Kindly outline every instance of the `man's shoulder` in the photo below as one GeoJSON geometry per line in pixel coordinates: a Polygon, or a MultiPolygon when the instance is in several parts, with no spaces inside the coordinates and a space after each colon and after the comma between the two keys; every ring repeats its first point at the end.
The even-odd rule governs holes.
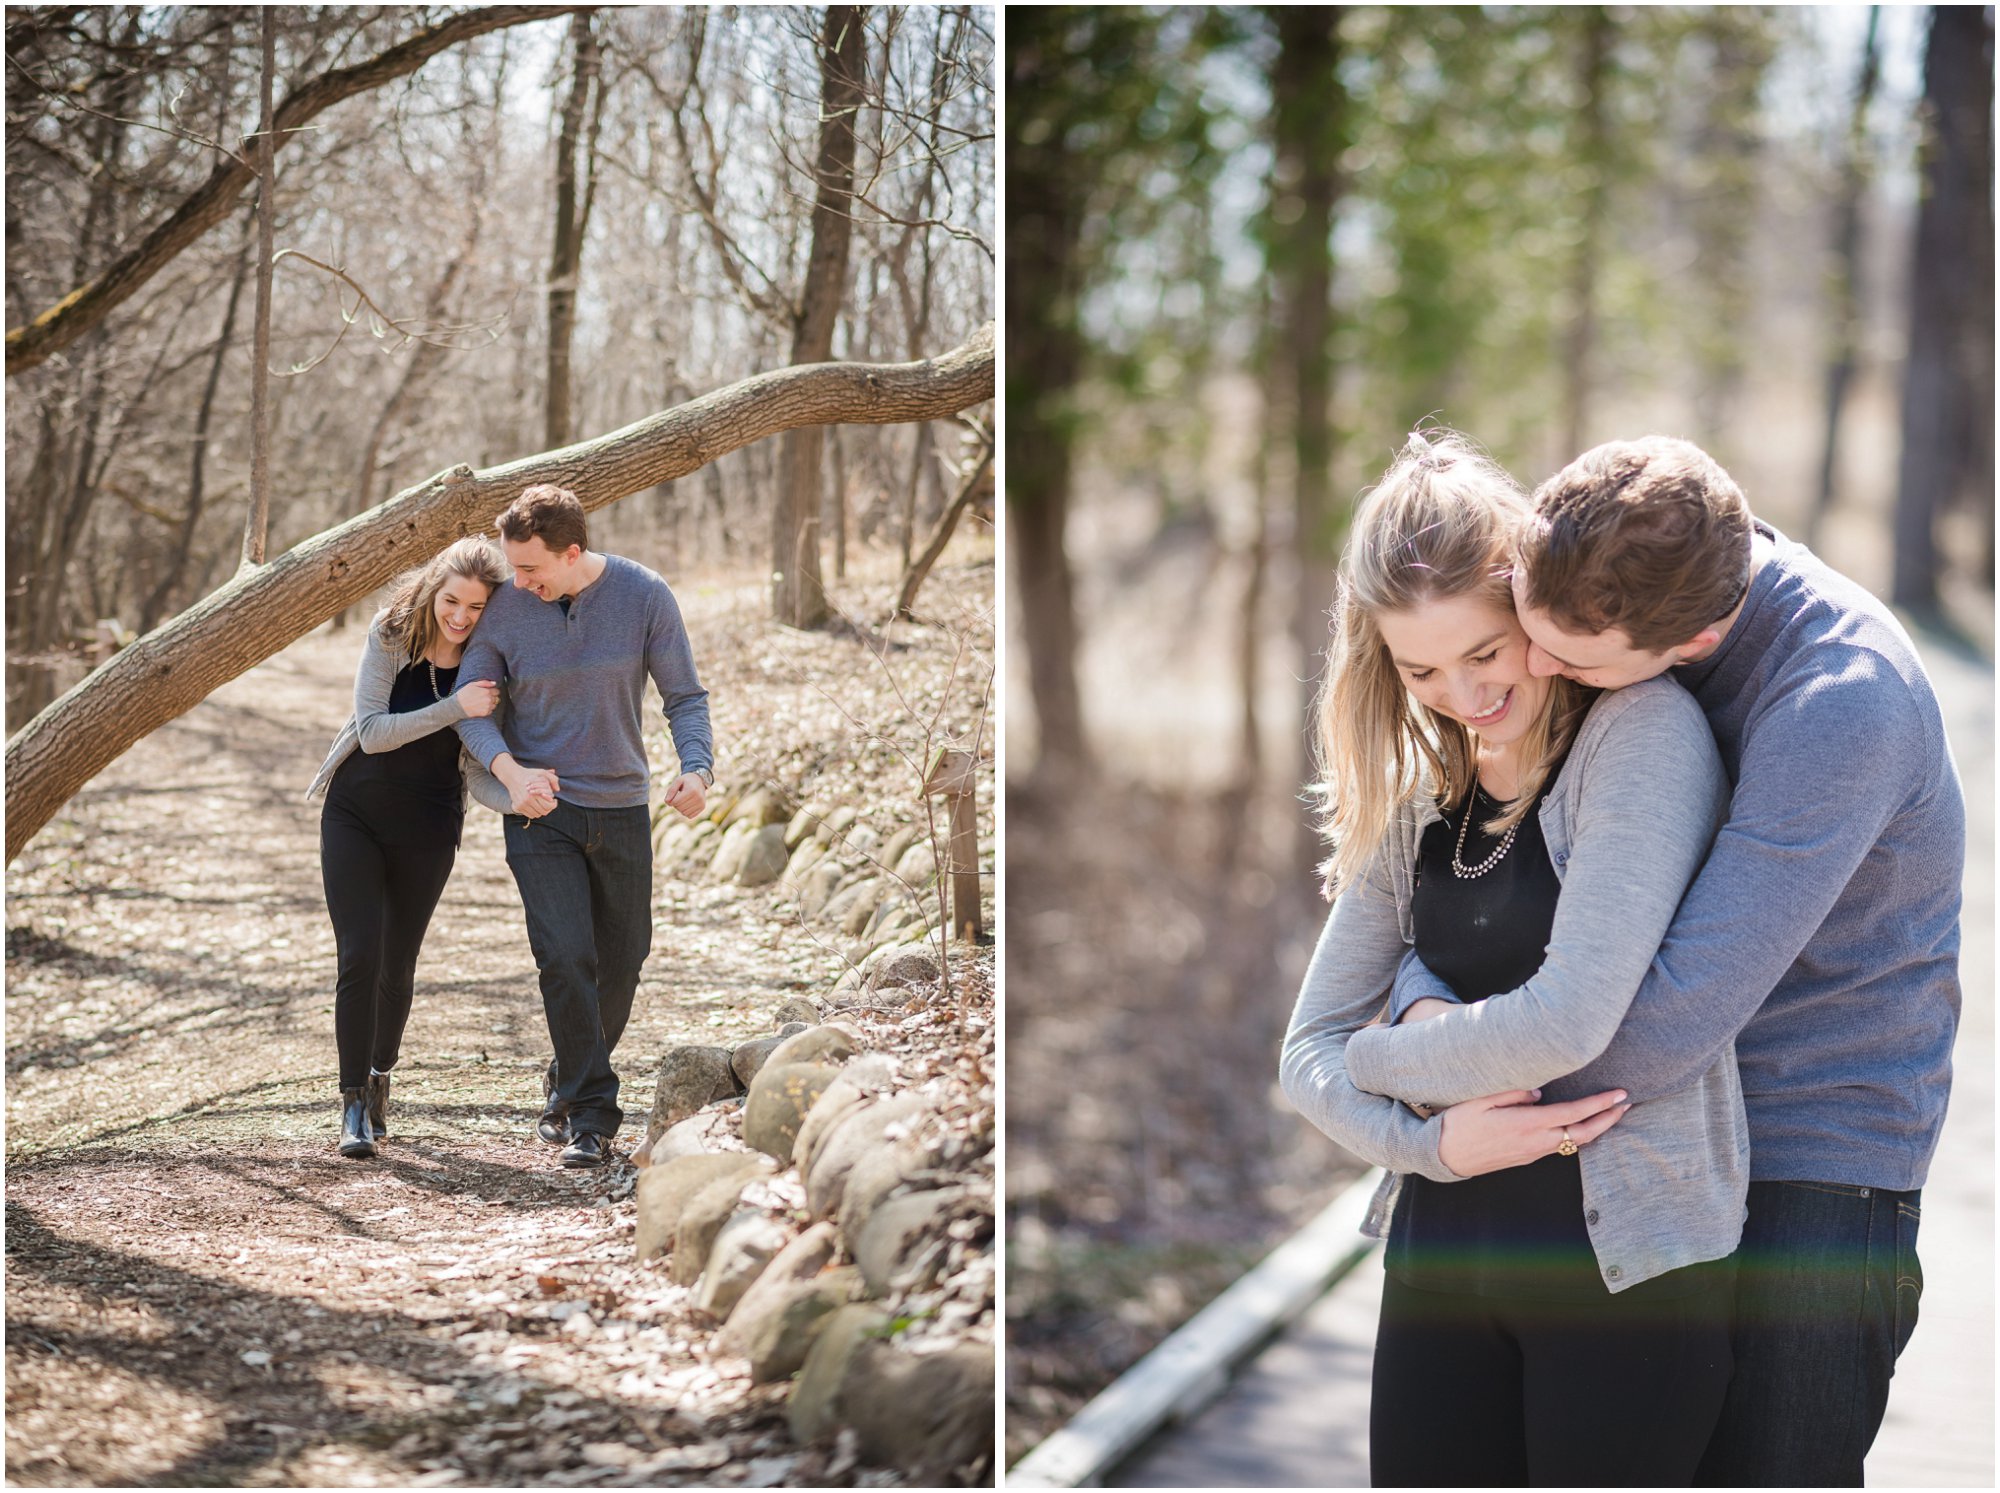
{"type": "Polygon", "coordinates": [[[630,584],[666,586],[665,580],[649,566],[628,556],[604,552],[599,552],[607,565],[607,573],[620,577],[630,584]]]}
{"type": "Polygon", "coordinates": [[[1838,695],[1845,707],[1865,698],[1876,698],[1884,708],[1903,710],[1913,700],[1935,706],[1935,695],[1913,640],[1891,608],[1863,585],[1839,571],[1803,545],[1781,538],[1771,559],[1772,581],[1750,621],[1752,634],[1745,640],[1757,645],[1765,693],[1800,690],[1814,696],[1838,695]]]}
{"type": "Polygon", "coordinates": [[[531,593],[516,586],[509,580],[492,593],[482,614],[475,638],[482,632],[530,616],[533,608],[546,605],[531,593]]]}
{"type": "Polygon", "coordinates": [[[665,579],[655,571],[641,562],[622,555],[603,553],[606,566],[605,577],[619,593],[632,597],[672,597],[672,591],[665,579]]]}

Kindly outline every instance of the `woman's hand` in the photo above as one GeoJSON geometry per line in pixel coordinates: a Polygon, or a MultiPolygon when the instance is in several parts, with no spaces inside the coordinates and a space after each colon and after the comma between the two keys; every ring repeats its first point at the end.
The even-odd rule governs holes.
{"type": "Polygon", "coordinates": [[[542,817],[554,811],[560,789],[557,776],[552,770],[524,768],[508,753],[503,752],[495,758],[489,769],[511,798],[510,812],[531,819],[542,817]]]}
{"type": "Polygon", "coordinates": [[[490,716],[496,708],[500,690],[494,681],[482,680],[465,684],[456,691],[456,697],[462,702],[468,718],[480,718],[490,716]]]}
{"type": "Polygon", "coordinates": [[[498,706],[499,690],[496,682],[489,680],[479,680],[462,685],[455,694],[462,701],[468,718],[478,718],[490,716],[498,706]]]}
{"type": "Polygon", "coordinates": [[[1444,1165],[1462,1179],[1528,1163],[1557,1152],[1566,1134],[1579,1148],[1601,1136],[1630,1110],[1624,1090],[1609,1091],[1581,1099],[1542,1106],[1535,1102],[1541,1092],[1516,1090],[1469,1100],[1442,1110],[1439,1156],[1444,1165]]]}

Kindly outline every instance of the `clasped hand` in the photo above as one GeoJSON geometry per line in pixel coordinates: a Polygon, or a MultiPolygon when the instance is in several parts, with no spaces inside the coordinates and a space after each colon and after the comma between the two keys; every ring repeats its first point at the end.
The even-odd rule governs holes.
{"type": "Polygon", "coordinates": [[[491,716],[497,707],[499,696],[499,686],[492,679],[467,682],[456,691],[456,698],[461,704],[468,719],[484,718],[491,716]]]}
{"type": "Polygon", "coordinates": [[[510,795],[512,812],[531,819],[542,817],[552,812],[557,802],[556,796],[560,789],[558,775],[551,769],[519,769],[517,776],[506,784],[510,795]]]}
{"type": "MultiPolygon", "coordinates": [[[[1514,1090],[1465,1101],[1441,1110],[1440,1161],[1461,1179],[1526,1164],[1556,1153],[1565,1136],[1580,1149],[1616,1124],[1630,1108],[1623,1090],[1606,1091],[1586,1098],[1541,1106],[1541,1090],[1514,1090]]],[[[1401,1017],[1399,1025],[1437,1018],[1459,1008],[1450,1002],[1427,996],[1415,1002],[1401,1017]]]]}
{"type": "Polygon", "coordinates": [[[1556,1153],[1565,1135],[1580,1148],[1604,1134],[1631,1109],[1624,1090],[1611,1090],[1581,1099],[1539,1105],[1540,1090],[1515,1090],[1465,1101],[1441,1110],[1440,1161],[1458,1177],[1470,1177],[1525,1164],[1556,1153]]]}

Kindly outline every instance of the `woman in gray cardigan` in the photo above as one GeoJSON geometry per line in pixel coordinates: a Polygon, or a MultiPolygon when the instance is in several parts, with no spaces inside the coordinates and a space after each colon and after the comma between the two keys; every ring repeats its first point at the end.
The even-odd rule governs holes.
{"type": "Polygon", "coordinates": [[[1334,906],[1300,993],[1281,1061],[1286,1094],[1315,1125],[1391,1175],[1371,1210],[1370,1231],[1388,1236],[1370,1421],[1375,1486],[1668,1486],[1689,1485],[1729,1381],[1729,1272],[1744,1213],[1748,1136],[1732,1053],[1685,1092],[1633,1107],[1622,1093],[1573,1095],[1560,1082],[1608,1045],[1726,811],[1727,782],[1700,708],[1665,679],[1603,696],[1530,671],[1509,588],[1511,536],[1529,508],[1513,480],[1455,434],[1416,434],[1358,512],[1341,568],[1334,647],[1318,722],[1334,906]],[[1444,1003],[1419,1003],[1398,1026],[1383,1025],[1384,1002],[1404,958],[1420,957],[1474,1008],[1460,1022],[1428,1023],[1444,1003]]]}
{"type": "Polygon", "coordinates": [[[372,623],[356,679],[354,710],[306,794],[309,800],[323,797],[321,848],[323,883],[338,950],[335,1025],[342,1103],[340,1153],[353,1159],[373,1156],[386,1127],[389,1079],[412,1003],[416,961],[430,919],[454,863],[468,791],[486,806],[505,813],[509,795],[462,749],[452,725],[494,711],[499,694],[493,681],[476,681],[455,690],[458,661],[489,596],[506,581],[503,560],[491,541],[466,537],[397,582],[388,606],[372,623]]]}

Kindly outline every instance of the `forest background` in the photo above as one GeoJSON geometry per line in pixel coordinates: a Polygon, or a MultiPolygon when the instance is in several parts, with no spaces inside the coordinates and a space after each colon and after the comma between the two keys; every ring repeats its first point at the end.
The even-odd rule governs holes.
{"type": "Polygon", "coordinates": [[[1415,424],[1431,417],[1470,433],[1530,487],[1592,443],[1657,430],[1693,438],[1736,475],[1759,513],[1892,601],[1933,646],[1992,657],[1992,14],[1989,8],[1584,7],[1043,9],[1008,14],[1006,99],[1008,650],[1008,1461],[1015,1459],[1320,1206],[1360,1168],[1291,1113],[1276,1089],[1276,1046],[1320,922],[1303,732],[1347,513],[1415,424]]]}
{"type": "MultiPolygon", "coordinates": [[[[373,68],[338,104],[283,132],[275,157],[266,548],[274,556],[456,461],[482,468],[606,432],[759,372],[832,358],[897,363],[950,351],[990,318],[993,295],[992,12],[977,8],[490,7],[472,12],[330,6],[273,11],[280,108],[373,68]],[[831,214],[815,191],[823,111],[853,124],[831,214]],[[398,73],[385,64],[419,46],[436,59],[398,73]]],[[[257,191],[237,191],[216,226],[167,254],[148,249],[233,163],[255,166],[261,12],[251,7],[21,9],[8,11],[7,649],[9,725],[16,729],[92,663],[230,579],[256,525],[252,510],[257,191]],[[120,305],[98,311],[99,291],[117,277],[141,282],[120,305]]],[[[602,544],[683,574],[703,565],[773,566],[774,523],[818,524],[828,572],[844,575],[853,543],[908,556],[954,497],[962,428],[929,421],[754,443],[600,517],[602,544]]],[[[823,597],[777,598],[794,622],[821,620],[823,597]]]]}

